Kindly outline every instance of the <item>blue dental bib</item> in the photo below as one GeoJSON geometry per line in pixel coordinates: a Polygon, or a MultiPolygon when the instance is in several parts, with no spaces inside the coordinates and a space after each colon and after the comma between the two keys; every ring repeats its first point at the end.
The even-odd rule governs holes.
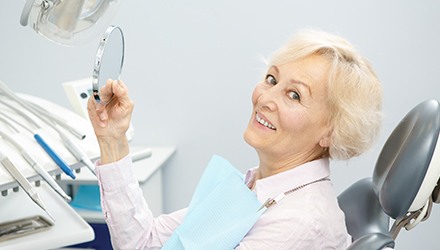
{"type": "Polygon", "coordinates": [[[210,161],[201,179],[198,184],[189,206],[187,214],[182,223],[174,232],[162,249],[170,249],[174,250],[179,249],[193,250],[202,249],[219,250],[232,249],[237,246],[258,219],[265,209],[259,210],[262,205],[257,199],[255,194],[245,185],[243,174],[236,169],[226,160],[221,157],[214,155],[210,161]]]}

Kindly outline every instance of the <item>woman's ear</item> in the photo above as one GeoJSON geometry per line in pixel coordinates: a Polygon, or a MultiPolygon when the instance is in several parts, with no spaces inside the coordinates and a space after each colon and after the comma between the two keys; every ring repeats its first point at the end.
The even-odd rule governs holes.
{"type": "Polygon", "coordinates": [[[319,142],[319,145],[324,148],[326,148],[330,147],[331,137],[333,131],[334,130],[330,129],[327,134],[323,136],[319,142]]]}
{"type": "Polygon", "coordinates": [[[330,145],[330,136],[326,136],[320,139],[322,140],[319,141],[319,145],[324,148],[328,148],[330,145]]]}

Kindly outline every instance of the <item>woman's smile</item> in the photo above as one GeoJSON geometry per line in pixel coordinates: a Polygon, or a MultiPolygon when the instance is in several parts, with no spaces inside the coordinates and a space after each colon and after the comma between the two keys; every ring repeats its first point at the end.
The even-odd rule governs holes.
{"type": "Polygon", "coordinates": [[[275,126],[273,125],[264,118],[260,117],[260,116],[257,112],[255,116],[256,117],[256,121],[262,125],[270,129],[275,130],[276,130],[275,126]]]}

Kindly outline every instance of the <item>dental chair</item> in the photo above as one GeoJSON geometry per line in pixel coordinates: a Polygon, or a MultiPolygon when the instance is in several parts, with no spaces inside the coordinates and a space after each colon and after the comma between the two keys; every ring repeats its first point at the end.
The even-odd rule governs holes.
{"type": "Polygon", "coordinates": [[[352,237],[352,243],[348,250],[370,250],[394,248],[396,238],[402,228],[409,230],[413,228],[420,222],[429,217],[433,202],[440,203],[439,187],[440,167],[440,144],[439,140],[440,122],[440,103],[435,100],[427,100],[417,105],[404,117],[393,131],[385,143],[378,157],[372,176],[358,181],[349,187],[338,196],[338,202],[346,217],[346,224],[348,231],[352,237]],[[390,228],[390,221],[394,222],[390,228]]]}

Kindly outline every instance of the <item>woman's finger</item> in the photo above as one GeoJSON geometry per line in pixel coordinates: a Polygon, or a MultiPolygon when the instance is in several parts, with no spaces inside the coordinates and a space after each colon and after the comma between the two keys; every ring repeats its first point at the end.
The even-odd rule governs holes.
{"type": "Polygon", "coordinates": [[[88,100],[87,105],[87,109],[90,119],[93,119],[94,117],[95,112],[96,114],[96,102],[93,97],[90,97],[88,100]]]}
{"type": "Polygon", "coordinates": [[[128,97],[126,87],[122,80],[114,80],[111,85],[113,94],[119,98],[124,98],[128,97]]]}
{"type": "Polygon", "coordinates": [[[106,118],[107,114],[105,110],[106,109],[100,108],[101,104],[96,102],[94,98],[92,97],[90,97],[88,101],[87,108],[89,117],[92,123],[97,124],[101,127],[106,127],[108,116],[107,119],[103,119],[101,118],[106,118]]]}
{"type": "Polygon", "coordinates": [[[126,85],[125,84],[122,80],[117,80],[113,82],[112,90],[113,89],[114,96],[116,96],[118,100],[118,102],[120,106],[130,108],[128,107],[132,106],[132,102],[128,94],[128,90],[126,85]]]}
{"type": "Polygon", "coordinates": [[[113,95],[113,80],[109,79],[108,79],[105,85],[103,85],[100,89],[100,98],[103,103],[108,103],[112,97],[113,95]]]}

